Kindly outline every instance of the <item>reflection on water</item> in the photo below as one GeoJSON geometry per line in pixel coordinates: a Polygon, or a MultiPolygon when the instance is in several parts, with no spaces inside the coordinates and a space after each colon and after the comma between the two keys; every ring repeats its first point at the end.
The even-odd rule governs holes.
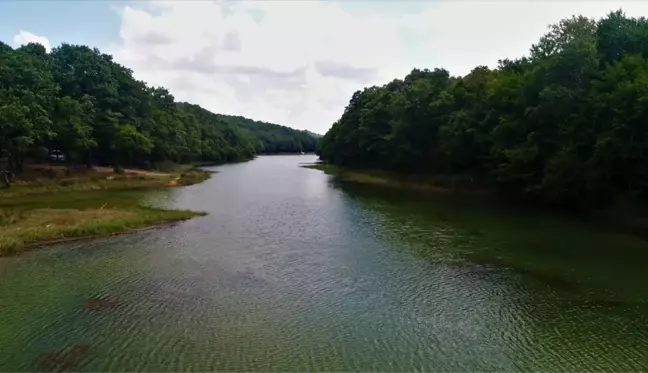
{"type": "Polygon", "coordinates": [[[66,370],[83,371],[291,371],[295,370],[336,371],[361,370],[365,371],[640,370],[647,369],[648,325],[646,321],[648,278],[641,267],[648,257],[648,245],[637,238],[602,232],[576,222],[536,213],[495,208],[480,202],[421,195],[390,189],[340,183],[318,171],[300,168],[297,164],[315,160],[312,156],[263,156],[251,162],[217,167],[220,172],[204,183],[184,188],[152,192],[145,197],[146,203],[208,211],[207,215],[170,228],[43,249],[0,261],[0,371],[66,370]]]}

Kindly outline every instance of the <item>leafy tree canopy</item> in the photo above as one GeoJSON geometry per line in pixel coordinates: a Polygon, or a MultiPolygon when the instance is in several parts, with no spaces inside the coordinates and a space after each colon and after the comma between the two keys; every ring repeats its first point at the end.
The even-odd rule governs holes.
{"type": "Polygon", "coordinates": [[[529,195],[548,202],[575,205],[605,204],[620,196],[631,196],[645,201],[648,196],[648,46],[648,21],[644,18],[627,18],[622,11],[616,11],[599,20],[576,16],[556,23],[532,48],[528,57],[515,60],[503,59],[495,70],[480,66],[464,77],[452,77],[445,69],[414,70],[403,79],[395,80],[383,86],[366,88],[354,94],[341,117],[318,143],[318,155],[330,163],[352,167],[370,167],[404,171],[468,175],[505,190],[529,195]]]}
{"type": "Polygon", "coordinates": [[[77,162],[146,167],[165,161],[179,162],[205,161],[217,163],[247,160],[261,153],[314,151],[316,139],[304,132],[273,124],[252,121],[246,118],[217,115],[198,106],[187,103],[177,103],[169,91],[161,87],[151,87],[133,77],[131,70],[114,62],[111,56],[86,46],[62,44],[49,53],[40,45],[32,43],[15,49],[0,41],[0,160],[6,173],[19,173],[26,159],[42,153],[41,149],[60,150],[69,162],[77,162]]]}

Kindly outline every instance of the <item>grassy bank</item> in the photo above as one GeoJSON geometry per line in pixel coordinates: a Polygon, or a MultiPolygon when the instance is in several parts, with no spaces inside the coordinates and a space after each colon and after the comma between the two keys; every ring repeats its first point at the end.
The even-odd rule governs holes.
{"type": "Polygon", "coordinates": [[[127,169],[116,172],[111,168],[98,167],[88,170],[70,170],[62,166],[39,165],[32,165],[20,177],[14,180],[11,187],[0,189],[0,199],[25,195],[74,191],[118,190],[131,189],[145,189],[171,187],[189,185],[201,182],[209,178],[211,173],[189,166],[177,166],[176,172],[164,172],[127,169]]]}
{"type": "Polygon", "coordinates": [[[379,185],[416,190],[436,192],[458,192],[474,194],[488,194],[489,190],[478,183],[467,175],[438,175],[397,173],[380,170],[369,170],[349,169],[325,163],[318,163],[314,164],[302,165],[303,168],[315,169],[337,177],[342,180],[346,181],[379,185]]]}
{"type": "Polygon", "coordinates": [[[8,255],[17,253],[30,247],[71,239],[106,236],[179,221],[202,215],[204,213],[182,210],[167,210],[141,206],[140,201],[146,191],[152,189],[174,187],[198,183],[210,177],[209,173],[193,169],[186,169],[178,174],[132,170],[126,170],[116,173],[111,169],[96,168],[91,171],[72,173],[65,171],[63,175],[58,174],[59,169],[47,167],[45,172],[37,167],[25,173],[25,177],[17,180],[11,188],[0,190],[0,255],[8,255]]]}

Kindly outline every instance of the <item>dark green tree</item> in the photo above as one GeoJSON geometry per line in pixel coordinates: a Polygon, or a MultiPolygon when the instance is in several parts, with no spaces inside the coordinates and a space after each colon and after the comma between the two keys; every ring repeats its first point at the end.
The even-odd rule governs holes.
{"type": "Polygon", "coordinates": [[[369,167],[401,171],[473,176],[489,185],[541,201],[576,207],[613,203],[615,199],[629,197],[641,204],[648,203],[648,171],[643,167],[648,161],[648,126],[644,123],[648,106],[648,21],[644,18],[629,18],[619,10],[598,21],[579,16],[563,20],[556,24],[532,47],[528,56],[517,60],[502,59],[496,69],[477,67],[464,77],[452,77],[444,70],[414,70],[402,80],[396,80],[383,86],[367,88],[354,94],[344,112],[317,145],[318,154],[324,161],[349,167],[369,167]]]}

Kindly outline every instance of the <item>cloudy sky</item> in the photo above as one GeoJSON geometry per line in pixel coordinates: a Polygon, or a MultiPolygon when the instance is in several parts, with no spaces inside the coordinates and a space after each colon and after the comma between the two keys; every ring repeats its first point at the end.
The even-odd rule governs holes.
{"type": "Polygon", "coordinates": [[[298,0],[284,1],[156,1],[138,2],[116,1],[13,1],[2,0],[0,4],[0,40],[15,46],[34,40],[50,48],[64,42],[94,46],[114,55],[117,61],[131,68],[137,78],[152,84],[166,86],[177,99],[195,103],[215,112],[240,115],[322,133],[339,117],[353,92],[368,85],[381,84],[405,75],[414,67],[423,68],[445,67],[454,75],[464,75],[477,65],[494,66],[499,58],[523,56],[546,30],[548,25],[577,13],[598,18],[613,10],[621,8],[634,17],[648,15],[648,1],[579,1],[527,2],[510,0],[492,1],[361,1],[357,0],[335,1],[298,0]]]}

